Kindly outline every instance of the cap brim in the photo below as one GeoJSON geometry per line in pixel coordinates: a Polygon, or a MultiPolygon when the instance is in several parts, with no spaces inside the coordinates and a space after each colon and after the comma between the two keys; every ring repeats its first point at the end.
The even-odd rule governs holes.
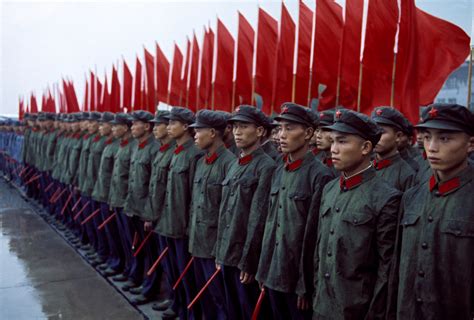
{"type": "Polygon", "coordinates": [[[286,113],[288,114],[284,114],[276,116],[275,119],[277,121],[282,121],[286,120],[287,121],[299,123],[299,124],[310,125],[310,124],[300,118],[293,115],[286,113]]]}
{"type": "Polygon", "coordinates": [[[335,123],[329,126],[323,126],[323,128],[344,133],[353,134],[361,136],[361,134],[359,131],[352,127],[342,122],[335,122],[335,123]]]}
{"type": "Polygon", "coordinates": [[[231,117],[228,121],[229,123],[238,122],[243,122],[252,123],[256,124],[256,121],[250,117],[244,116],[246,115],[239,114],[231,117]]]}
{"type": "Polygon", "coordinates": [[[443,121],[435,120],[428,120],[430,121],[416,125],[415,128],[425,128],[436,129],[452,131],[459,131],[466,132],[465,128],[461,127],[460,125],[456,125],[456,124],[443,121]]]}
{"type": "Polygon", "coordinates": [[[167,124],[168,122],[168,120],[159,119],[159,120],[154,119],[149,121],[152,123],[157,124],[167,124]]]}
{"type": "Polygon", "coordinates": [[[407,131],[398,124],[393,121],[390,120],[382,117],[373,117],[372,120],[378,124],[386,125],[390,126],[395,127],[400,130],[403,131],[407,131]]]}

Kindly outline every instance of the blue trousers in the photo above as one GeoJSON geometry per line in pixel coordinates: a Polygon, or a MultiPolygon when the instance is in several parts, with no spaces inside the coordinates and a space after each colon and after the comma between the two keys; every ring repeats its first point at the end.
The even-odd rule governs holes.
{"type": "Polygon", "coordinates": [[[118,235],[123,249],[124,257],[124,267],[122,272],[125,276],[129,277],[131,269],[132,262],[133,256],[132,250],[131,245],[132,247],[133,236],[131,233],[131,228],[129,224],[129,220],[127,216],[123,211],[123,208],[115,208],[117,213],[116,224],[117,222],[118,235]]]}
{"type": "MultiPolygon", "coordinates": [[[[109,266],[115,270],[121,271],[123,267],[123,250],[118,235],[118,231],[116,222],[116,218],[114,218],[106,224],[105,227],[100,230],[97,230],[98,234],[104,235],[109,249],[109,254],[107,262],[109,266]]],[[[111,212],[108,204],[103,202],[99,202],[100,207],[101,211],[101,220],[104,221],[114,213],[111,212]]]]}
{"type": "Polygon", "coordinates": [[[289,319],[298,320],[308,320],[312,318],[312,305],[310,304],[309,310],[304,311],[297,309],[297,295],[293,293],[286,293],[266,288],[268,298],[270,303],[272,314],[272,318],[278,320],[285,320],[289,319]]]}

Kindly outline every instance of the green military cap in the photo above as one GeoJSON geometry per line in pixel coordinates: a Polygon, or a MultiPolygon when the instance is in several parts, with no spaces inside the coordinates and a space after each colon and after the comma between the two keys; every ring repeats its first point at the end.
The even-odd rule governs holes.
{"type": "Polygon", "coordinates": [[[252,123],[258,126],[266,127],[268,121],[266,115],[262,111],[257,108],[253,106],[247,105],[239,105],[235,110],[232,116],[228,121],[228,122],[232,123],[237,121],[242,122],[252,123]]]}
{"type": "Polygon", "coordinates": [[[81,113],[81,121],[85,120],[89,120],[90,114],[90,112],[84,111],[82,112],[81,113]]]}
{"type": "Polygon", "coordinates": [[[186,124],[190,124],[194,123],[195,119],[195,115],[194,114],[191,110],[181,107],[173,107],[170,112],[169,119],[170,120],[179,121],[186,124]]]}
{"type": "Polygon", "coordinates": [[[202,110],[197,113],[196,118],[196,122],[190,125],[190,127],[197,128],[207,128],[224,129],[227,125],[227,121],[226,116],[221,113],[209,110],[202,110]]]}
{"type": "Polygon", "coordinates": [[[150,122],[157,124],[163,124],[163,123],[167,124],[169,121],[170,112],[165,110],[157,110],[154,117],[150,122]]]}
{"type": "Polygon", "coordinates": [[[114,119],[109,123],[114,124],[122,124],[129,125],[132,123],[132,119],[130,115],[126,113],[117,113],[116,115],[115,113],[114,119]]]}
{"type": "Polygon", "coordinates": [[[406,119],[401,112],[391,107],[383,106],[382,107],[378,107],[374,109],[371,115],[372,120],[379,124],[391,126],[401,131],[406,132],[407,129],[406,124],[406,119]]]}
{"type": "Polygon", "coordinates": [[[99,121],[101,117],[101,113],[99,112],[97,112],[93,111],[95,112],[90,112],[89,117],[88,119],[92,121],[99,121]]]}
{"type": "Polygon", "coordinates": [[[132,120],[135,121],[150,122],[153,118],[153,114],[147,111],[143,110],[138,110],[131,113],[132,120]]]}
{"type": "Polygon", "coordinates": [[[372,119],[365,115],[351,110],[344,109],[340,109],[335,112],[334,117],[334,123],[329,126],[324,127],[331,130],[345,133],[357,135],[363,138],[363,139],[371,141],[373,146],[377,144],[380,139],[382,132],[381,128],[375,123],[372,119]]]}
{"type": "Polygon", "coordinates": [[[331,109],[329,110],[321,111],[319,114],[319,125],[322,126],[329,126],[333,124],[334,122],[334,116],[336,111],[335,109],[331,109]]]}
{"type": "Polygon", "coordinates": [[[309,127],[313,127],[317,126],[319,122],[318,115],[313,112],[309,109],[300,105],[293,103],[284,103],[281,107],[282,111],[281,111],[280,115],[276,116],[274,120],[279,121],[285,120],[298,123],[305,125],[309,127]]]}
{"type": "Polygon", "coordinates": [[[423,110],[421,120],[419,124],[414,127],[419,128],[429,128],[454,131],[462,131],[474,137],[474,117],[470,111],[466,107],[456,104],[432,104],[423,110]]]}
{"type": "Polygon", "coordinates": [[[82,112],[77,112],[70,115],[71,120],[69,121],[71,122],[75,122],[82,121],[83,119],[83,117],[82,112]]]}
{"type": "Polygon", "coordinates": [[[110,112],[103,112],[101,117],[99,121],[100,122],[104,122],[108,123],[112,121],[113,119],[114,121],[114,114],[110,112]]]}
{"type": "Polygon", "coordinates": [[[56,116],[56,114],[51,112],[46,112],[42,114],[44,115],[43,116],[44,120],[50,120],[54,121],[56,116]]]}

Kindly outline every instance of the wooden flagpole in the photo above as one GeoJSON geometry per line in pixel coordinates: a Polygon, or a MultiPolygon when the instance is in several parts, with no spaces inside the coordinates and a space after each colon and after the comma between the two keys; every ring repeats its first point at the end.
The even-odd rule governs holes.
{"type": "Polygon", "coordinates": [[[296,82],[296,74],[293,74],[292,89],[292,102],[295,103],[295,98],[296,82]]]}
{"type": "Polygon", "coordinates": [[[391,93],[390,101],[390,105],[393,109],[394,107],[395,89],[395,83],[396,71],[397,53],[394,53],[394,57],[392,73],[391,93]]]}
{"type": "Polygon", "coordinates": [[[472,111],[471,104],[472,86],[472,76],[473,60],[474,50],[474,46],[471,46],[471,52],[469,61],[468,74],[468,88],[467,105],[468,109],[472,111]]]}
{"type": "Polygon", "coordinates": [[[234,111],[235,107],[235,102],[236,86],[236,81],[234,80],[232,84],[232,102],[231,106],[232,112],[234,111]]]}
{"type": "Polygon", "coordinates": [[[357,112],[360,112],[361,96],[362,87],[363,73],[363,66],[362,62],[360,62],[359,73],[359,80],[358,89],[357,106],[357,112]]]}

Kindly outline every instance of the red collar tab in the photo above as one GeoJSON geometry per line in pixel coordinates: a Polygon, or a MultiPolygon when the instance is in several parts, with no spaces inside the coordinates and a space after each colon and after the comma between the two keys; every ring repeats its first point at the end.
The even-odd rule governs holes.
{"type": "Polygon", "coordinates": [[[178,145],[174,151],[174,154],[177,155],[182,152],[185,148],[184,149],[184,145],[179,145],[179,147],[178,145]]]}
{"type": "Polygon", "coordinates": [[[333,164],[332,157],[328,156],[323,159],[323,164],[324,164],[328,167],[333,167],[333,164]]]}
{"type": "Polygon", "coordinates": [[[422,156],[424,160],[427,160],[427,155],[426,151],[423,151],[422,156]]]}
{"type": "Polygon", "coordinates": [[[373,165],[376,170],[385,169],[383,168],[389,167],[392,163],[393,162],[389,159],[383,159],[383,160],[376,161],[378,160],[373,160],[373,165]]]}
{"type": "Polygon", "coordinates": [[[84,140],[87,140],[88,139],[90,135],[89,134],[85,134],[83,137],[84,140]]]}
{"type": "Polygon", "coordinates": [[[160,146],[159,150],[160,152],[164,152],[168,150],[170,146],[169,142],[168,144],[163,144],[165,145],[160,146]]]}
{"type": "Polygon", "coordinates": [[[129,140],[127,139],[123,139],[120,144],[120,148],[121,146],[122,148],[128,145],[129,144],[129,140]]]}
{"type": "Polygon", "coordinates": [[[239,158],[238,163],[239,161],[239,165],[246,165],[251,162],[253,158],[252,154],[250,154],[239,158]]]}
{"type": "Polygon", "coordinates": [[[74,139],[79,139],[80,137],[80,133],[75,133],[73,136],[74,139]]]}
{"type": "Polygon", "coordinates": [[[432,175],[429,181],[429,189],[431,193],[437,187],[438,191],[437,191],[436,195],[441,196],[447,195],[449,193],[459,188],[461,184],[461,181],[459,177],[456,177],[449,180],[445,182],[437,182],[435,177],[436,176],[432,175]]]}
{"type": "Polygon", "coordinates": [[[363,178],[362,174],[359,174],[350,178],[345,179],[343,174],[341,174],[340,179],[340,187],[342,191],[345,191],[350,190],[361,184],[363,182],[363,178]]]}
{"type": "Polygon", "coordinates": [[[316,147],[314,147],[311,151],[315,157],[317,154],[319,154],[320,150],[316,147]]]}
{"type": "MultiPolygon", "coordinates": [[[[287,161],[286,162],[285,169],[290,172],[296,171],[296,170],[300,168],[303,162],[303,159],[299,159],[290,163],[287,161]]],[[[288,156],[287,159],[288,160],[288,156]]]]}
{"type": "Polygon", "coordinates": [[[93,142],[98,142],[100,139],[100,135],[98,134],[94,137],[93,142]]]}
{"type": "Polygon", "coordinates": [[[148,139],[142,142],[138,145],[138,148],[141,149],[145,148],[148,143],[148,139]]]}
{"type": "Polygon", "coordinates": [[[428,113],[430,118],[434,118],[438,116],[438,111],[437,109],[433,107],[428,113]]]}
{"type": "Polygon", "coordinates": [[[205,160],[206,164],[210,165],[214,163],[217,160],[218,156],[218,155],[215,151],[212,155],[208,156],[205,157],[205,160]]]}
{"type": "Polygon", "coordinates": [[[108,145],[112,143],[113,142],[113,138],[108,138],[105,142],[106,145],[108,145]]]}

